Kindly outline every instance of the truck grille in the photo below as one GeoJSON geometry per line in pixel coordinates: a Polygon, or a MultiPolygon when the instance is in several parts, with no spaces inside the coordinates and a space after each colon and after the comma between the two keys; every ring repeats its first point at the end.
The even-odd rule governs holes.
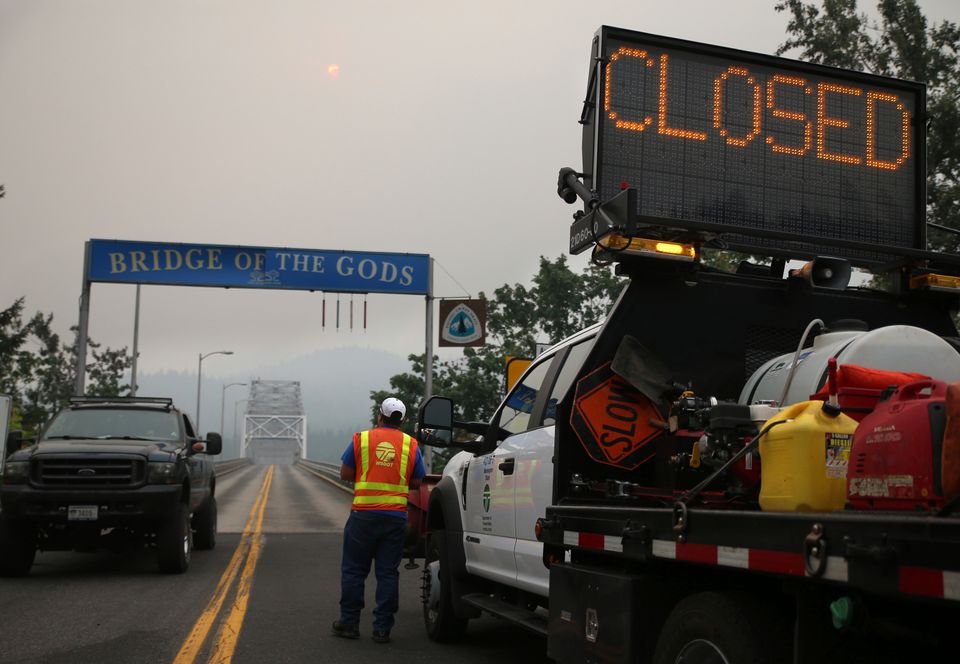
{"type": "Polygon", "coordinates": [[[32,475],[34,483],[42,486],[53,487],[125,487],[141,483],[144,478],[144,464],[142,460],[127,458],[48,458],[35,460],[32,475]]]}

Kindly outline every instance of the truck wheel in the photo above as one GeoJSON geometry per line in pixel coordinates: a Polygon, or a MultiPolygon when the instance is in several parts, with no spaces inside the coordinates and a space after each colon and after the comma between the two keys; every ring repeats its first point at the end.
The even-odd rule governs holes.
{"type": "Polygon", "coordinates": [[[670,613],[658,639],[654,656],[654,664],[777,664],[790,660],[790,634],[785,621],[778,623],[776,612],[760,610],[751,598],[744,596],[705,592],[684,598],[670,613]]]}
{"type": "Polygon", "coordinates": [[[454,599],[449,581],[450,569],[444,531],[429,533],[427,540],[422,588],[423,616],[428,637],[432,640],[440,642],[448,642],[456,640],[463,635],[467,627],[468,619],[457,616],[454,610],[454,599]]]}
{"type": "Polygon", "coordinates": [[[178,508],[176,513],[163,522],[158,529],[157,540],[158,565],[161,572],[166,573],[183,573],[189,569],[191,549],[191,539],[190,517],[188,507],[182,503],[178,508]]]}
{"type": "Polygon", "coordinates": [[[194,533],[193,545],[196,550],[210,550],[215,548],[217,531],[217,504],[215,496],[211,496],[209,500],[200,511],[196,512],[192,518],[192,522],[194,533]]]}
{"type": "Polygon", "coordinates": [[[36,528],[31,524],[20,523],[0,517],[0,576],[8,577],[21,576],[27,575],[34,561],[36,550],[36,528]]]}

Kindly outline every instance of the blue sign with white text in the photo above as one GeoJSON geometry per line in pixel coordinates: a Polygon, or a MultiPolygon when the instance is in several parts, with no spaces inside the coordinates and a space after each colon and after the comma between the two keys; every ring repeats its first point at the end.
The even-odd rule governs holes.
{"type": "Polygon", "coordinates": [[[337,251],[302,249],[125,241],[93,239],[89,241],[88,281],[213,287],[312,290],[336,292],[428,294],[430,256],[425,254],[337,251]]]}

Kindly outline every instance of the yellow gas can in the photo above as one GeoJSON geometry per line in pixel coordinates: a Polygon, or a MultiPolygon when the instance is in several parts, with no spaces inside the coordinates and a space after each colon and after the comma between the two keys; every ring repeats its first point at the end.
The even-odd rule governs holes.
{"type": "Polygon", "coordinates": [[[822,401],[806,401],[789,406],[765,423],[765,427],[775,422],[784,422],[771,428],[761,440],[759,446],[761,461],[761,487],[759,501],[762,510],[793,512],[808,511],[823,512],[843,509],[847,498],[846,477],[853,434],[858,424],[855,420],[837,411],[824,410],[822,401]]]}

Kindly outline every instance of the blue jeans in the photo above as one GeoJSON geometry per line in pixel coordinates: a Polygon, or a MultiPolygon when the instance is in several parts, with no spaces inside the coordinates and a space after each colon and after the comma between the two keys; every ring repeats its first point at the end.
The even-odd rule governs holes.
{"type": "Polygon", "coordinates": [[[341,574],[340,622],[346,625],[358,625],[364,604],[364,586],[372,561],[375,565],[377,583],[373,630],[390,632],[399,603],[399,565],[402,559],[407,519],[362,511],[352,511],[344,529],[344,537],[341,574]]]}

